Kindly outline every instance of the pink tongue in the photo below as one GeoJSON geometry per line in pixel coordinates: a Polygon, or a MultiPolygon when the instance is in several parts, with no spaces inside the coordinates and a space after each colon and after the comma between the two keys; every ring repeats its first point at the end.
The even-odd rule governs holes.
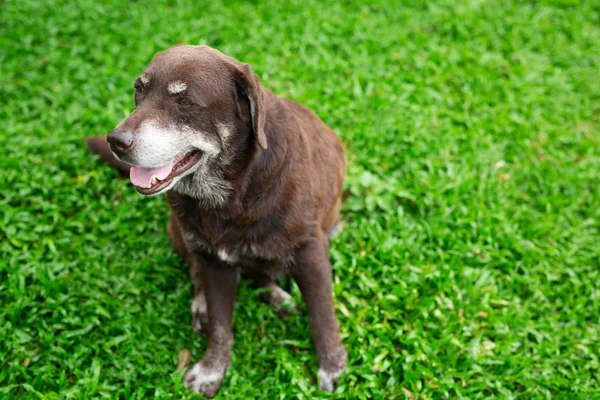
{"type": "Polygon", "coordinates": [[[156,168],[131,167],[130,172],[130,179],[133,184],[139,187],[146,188],[150,188],[152,185],[152,178],[154,177],[160,180],[165,179],[170,173],[172,169],[174,163],[172,162],[164,166],[156,168]]]}

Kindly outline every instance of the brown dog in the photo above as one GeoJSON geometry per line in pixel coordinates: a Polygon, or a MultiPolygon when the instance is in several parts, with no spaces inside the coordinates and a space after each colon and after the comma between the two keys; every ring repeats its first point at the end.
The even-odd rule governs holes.
{"type": "Polygon", "coordinates": [[[90,148],[124,173],[129,173],[132,182],[140,193],[150,195],[166,192],[172,211],[168,227],[169,237],[176,250],[189,264],[195,291],[192,323],[195,330],[208,333],[209,341],[204,358],[185,373],[185,383],[193,391],[212,396],[218,391],[230,362],[232,343],[232,316],[240,268],[259,287],[270,289],[270,302],[277,307],[290,296],[273,282],[284,272],[290,273],[298,284],[306,304],[319,363],[320,387],[325,390],[333,391],[347,363],[347,353],[341,342],[333,304],[331,266],[328,256],[329,239],[338,228],[342,186],[345,173],[344,153],[340,140],[312,111],[292,101],[278,97],[262,87],[250,67],[209,47],[181,45],[158,53],[145,71],[136,81],[135,110],[109,134],[107,138],[88,138],[90,148]]]}

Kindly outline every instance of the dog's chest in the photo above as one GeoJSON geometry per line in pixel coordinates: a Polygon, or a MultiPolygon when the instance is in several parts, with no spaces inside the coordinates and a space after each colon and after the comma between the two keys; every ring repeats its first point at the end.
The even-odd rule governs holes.
{"type": "Polygon", "coordinates": [[[195,230],[184,231],[183,235],[186,246],[191,252],[201,251],[209,253],[216,257],[223,262],[232,265],[251,268],[265,268],[274,266],[276,264],[281,264],[287,258],[275,255],[265,246],[255,242],[244,240],[229,241],[221,240],[210,242],[195,230]]]}
{"type": "Polygon", "coordinates": [[[199,252],[209,253],[225,263],[245,267],[266,267],[271,264],[276,263],[285,259],[287,251],[278,246],[277,239],[280,235],[276,231],[266,235],[261,229],[240,228],[235,225],[205,218],[180,220],[179,226],[187,249],[192,253],[199,252]]]}
{"type": "MultiPolygon", "coordinates": [[[[184,233],[184,237],[187,248],[193,252],[198,250],[208,252],[214,255],[222,261],[226,263],[233,264],[258,258],[256,252],[254,251],[251,243],[239,243],[237,244],[225,243],[221,241],[211,243],[196,232],[191,230],[184,233]]],[[[254,250],[258,250],[255,245],[254,250]]]]}
{"type": "Polygon", "coordinates": [[[186,246],[190,252],[203,252],[211,254],[226,263],[244,267],[267,267],[274,264],[288,263],[296,246],[297,237],[286,232],[284,221],[275,220],[271,218],[250,218],[244,215],[231,215],[200,209],[188,199],[171,195],[169,198],[172,210],[178,221],[178,225],[186,246]]]}

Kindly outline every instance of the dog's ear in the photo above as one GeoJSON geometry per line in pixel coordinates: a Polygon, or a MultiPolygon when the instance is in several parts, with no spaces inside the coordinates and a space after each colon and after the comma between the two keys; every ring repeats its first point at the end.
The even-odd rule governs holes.
{"type": "Polygon", "coordinates": [[[248,64],[239,63],[236,73],[236,87],[238,94],[247,99],[250,106],[250,118],[253,131],[259,144],[263,149],[267,149],[267,142],[264,130],[266,112],[265,107],[264,91],[260,85],[258,77],[253,72],[248,64]]]}

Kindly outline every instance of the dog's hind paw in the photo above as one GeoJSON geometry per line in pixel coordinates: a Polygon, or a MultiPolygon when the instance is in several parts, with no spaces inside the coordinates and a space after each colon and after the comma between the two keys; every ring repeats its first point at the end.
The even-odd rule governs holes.
{"type": "Polygon", "coordinates": [[[207,305],[205,295],[202,291],[195,298],[192,303],[191,308],[192,317],[191,320],[192,329],[200,335],[207,335],[208,320],[207,305]]]}
{"type": "Polygon", "coordinates": [[[268,302],[276,311],[277,315],[281,318],[285,318],[290,316],[294,314],[302,314],[301,309],[292,300],[292,296],[286,291],[277,285],[272,283],[269,287],[269,291],[265,294],[268,302]]]}
{"type": "Polygon", "coordinates": [[[196,393],[202,393],[208,397],[212,397],[216,395],[220,387],[225,375],[225,368],[208,367],[203,364],[203,362],[199,362],[187,371],[184,376],[184,383],[189,390],[196,393]]]}

